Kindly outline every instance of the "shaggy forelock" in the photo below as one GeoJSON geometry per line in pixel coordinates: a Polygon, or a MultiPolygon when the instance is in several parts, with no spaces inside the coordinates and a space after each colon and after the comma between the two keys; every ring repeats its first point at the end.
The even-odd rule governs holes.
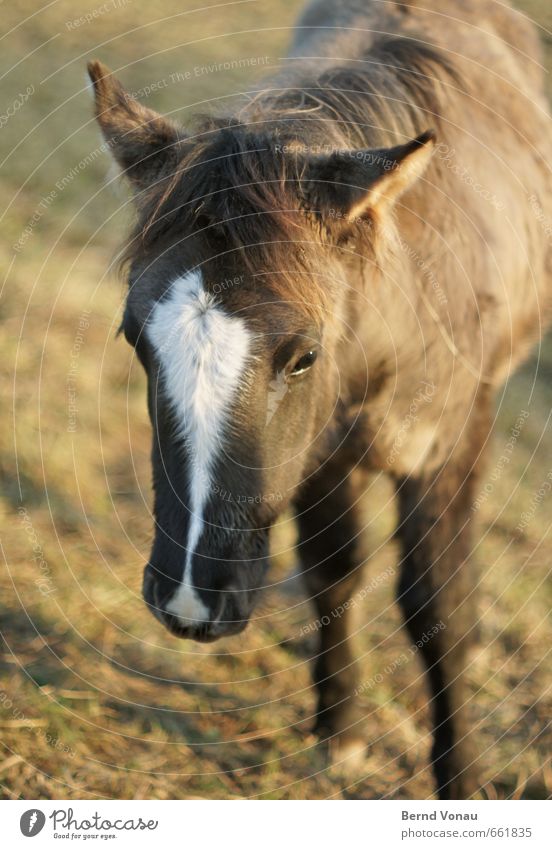
{"type": "MultiPolygon", "coordinates": [[[[302,189],[305,164],[304,143],[299,142],[297,156],[292,152],[299,139],[308,139],[312,148],[348,149],[397,143],[397,133],[414,136],[426,128],[429,116],[436,125],[447,86],[456,82],[455,74],[439,52],[411,39],[385,38],[370,50],[370,64],[332,68],[298,88],[288,86],[259,93],[237,118],[199,118],[195,133],[182,144],[182,154],[175,169],[140,196],[139,219],[122,258],[129,263],[160,244],[196,242],[196,261],[202,263],[214,257],[239,252],[239,263],[252,278],[263,274],[263,285],[273,290],[276,297],[302,305],[306,313],[320,317],[331,302],[331,282],[324,273],[331,247],[325,242],[316,211],[310,210],[302,189]],[[336,122],[335,116],[348,114],[348,120],[336,122]]],[[[378,261],[376,233],[363,226],[363,253],[378,261]]]]}
{"type": "Polygon", "coordinates": [[[272,290],[277,297],[303,305],[305,312],[319,314],[327,304],[328,292],[314,266],[323,267],[320,258],[321,245],[305,216],[300,199],[301,163],[298,157],[286,158],[278,152],[279,141],[269,134],[253,133],[241,124],[230,125],[210,119],[193,141],[189,141],[175,173],[155,187],[143,200],[137,225],[131,236],[124,259],[131,262],[157,244],[177,241],[183,244],[193,237],[201,246],[200,262],[238,252],[237,260],[252,279],[261,274],[264,286],[272,290]]]}

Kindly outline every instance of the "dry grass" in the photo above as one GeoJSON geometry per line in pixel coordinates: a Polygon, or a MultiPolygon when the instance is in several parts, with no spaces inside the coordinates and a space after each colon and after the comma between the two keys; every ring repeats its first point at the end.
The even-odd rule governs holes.
{"type": "MultiPolygon", "coordinates": [[[[294,12],[283,0],[263,4],[237,3],[217,12],[198,12],[156,24],[156,4],[127,4],[74,29],[64,24],[89,10],[88,4],[60,2],[39,13],[29,1],[3,7],[3,22],[14,26],[28,14],[34,15],[6,39],[0,61],[7,72],[6,104],[32,83],[36,91],[2,130],[6,203],[12,205],[3,222],[0,360],[7,416],[0,435],[3,521],[1,585],[0,731],[5,756],[0,765],[1,794],[7,798],[338,798],[426,798],[433,789],[426,765],[429,746],[426,698],[417,657],[363,694],[371,742],[365,774],[352,778],[329,765],[309,731],[313,702],[308,666],[316,641],[298,633],[313,618],[309,606],[281,580],[293,570],[289,522],[279,528],[273,590],[268,593],[255,623],[241,637],[209,647],[174,641],[157,626],[140,599],[141,570],[150,540],[149,439],[143,379],[123,341],[114,340],[124,289],[107,271],[125,222],[120,203],[104,180],[106,161],[96,156],[58,191],[55,185],[99,145],[84,87],[84,59],[96,55],[112,65],[136,89],[214,60],[267,55],[277,65],[294,12]],[[51,198],[19,254],[11,249],[44,198],[51,198]],[[75,367],[76,432],[68,432],[68,378],[75,367]],[[78,356],[71,356],[84,310],[89,312],[78,356]]],[[[552,402],[552,346],[549,342],[511,382],[499,400],[495,444],[488,471],[502,452],[520,410],[531,410],[508,467],[479,511],[481,635],[468,677],[481,729],[488,794],[542,797],[552,795],[551,734],[550,495],[538,504],[524,533],[513,531],[551,467],[549,419],[552,402]]],[[[369,595],[356,629],[365,681],[395,660],[407,646],[393,601],[392,576],[369,595]]],[[[196,75],[191,81],[160,88],[147,99],[159,109],[179,111],[182,121],[193,104],[246,87],[252,70],[196,75]]],[[[365,502],[375,555],[366,568],[366,581],[393,567],[397,551],[389,537],[395,515],[387,483],[376,481],[365,502]]],[[[552,15],[544,1],[526,0],[526,9],[552,29],[552,15]]],[[[181,10],[182,3],[165,2],[165,15],[181,10]]]]}

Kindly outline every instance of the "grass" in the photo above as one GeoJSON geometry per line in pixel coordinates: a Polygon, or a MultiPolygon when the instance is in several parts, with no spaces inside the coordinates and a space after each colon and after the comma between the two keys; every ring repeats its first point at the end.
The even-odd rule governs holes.
{"type": "MultiPolygon", "coordinates": [[[[268,64],[278,65],[297,4],[237,2],[217,11],[169,1],[162,5],[168,19],[158,21],[154,5],[123,4],[87,23],[73,23],[91,9],[83,2],[61,2],[39,11],[27,0],[2,7],[6,30],[17,27],[3,42],[4,102],[10,104],[31,85],[35,90],[1,130],[6,212],[3,223],[0,361],[6,419],[0,435],[2,528],[0,697],[1,781],[3,798],[425,798],[433,791],[427,765],[430,742],[426,698],[418,658],[396,663],[408,646],[393,599],[395,547],[391,534],[395,514],[388,483],[376,479],[365,500],[374,556],[366,566],[366,581],[388,574],[366,598],[354,628],[365,683],[388,666],[381,684],[362,693],[371,742],[364,775],[350,776],[329,764],[309,731],[314,704],[308,665],[316,647],[316,634],[300,635],[314,616],[303,596],[290,590],[292,527],[287,517],[276,531],[273,589],[267,593],[254,624],[242,636],[207,647],[176,641],[161,630],[140,599],[141,572],[151,539],[148,427],[143,378],[124,342],[115,339],[125,289],[108,269],[129,216],[105,179],[106,166],[84,88],[84,60],[95,55],[117,69],[132,90],[166,80],[144,100],[182,120],[220,97],[231,109],[235,92],[245,88],[255,76],[253,68],[204,73],[194,69],[238,57],[269,57],[268,64]],[[11,248],[34,217],[35,222],[19,253],[11,248]]],[[[550,496],[532,502],[551,466],[552,345],[548,340],[498,398],[496,434],[488,466],[488,483],[521,409],[530,411],[504,472],[492,480],[493,492],[480,506],[478,547],[481,635],[467,678],[479,723],[488,796],[546,797],[552,794],[551,672],[550,496]],[[522,512],[531,514],[526,528],[516,531],[522,512]]],[[[552,30],[552,14],[547,3],[527,0],[526,11],[552,30]]]]}

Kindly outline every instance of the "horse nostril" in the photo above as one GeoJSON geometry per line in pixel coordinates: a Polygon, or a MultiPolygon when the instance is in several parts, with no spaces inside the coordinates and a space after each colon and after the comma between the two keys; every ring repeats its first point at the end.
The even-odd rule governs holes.
{"type": "Polygon", "coordinates": [[[221,591],[218,595],[218,601],[217,606],[213,615],[212,616],[212,625],[217,625],[224,621],[225,617],[225,612],[227,605],[227,593],[221,591]]]}
{"type": "Polygon", "coordinates": [[[213,626],[221,633],[237,633],[245,627],[249,618],[249,613],[245,610],[246,604],[243,592],[238,591],[235,587],[223,593],[222,596],[217,616],[213,621],[213,626]]]}
{"type": "Polygon", "coordinates": [[[165,603],[166,599],[161,598],[160,586],[154,575],[150,571],[146,571],[144,575],[142,594],[145,601],[148,607],[155,618],[163,624],[166,624],[165,609],[165,603]]]}

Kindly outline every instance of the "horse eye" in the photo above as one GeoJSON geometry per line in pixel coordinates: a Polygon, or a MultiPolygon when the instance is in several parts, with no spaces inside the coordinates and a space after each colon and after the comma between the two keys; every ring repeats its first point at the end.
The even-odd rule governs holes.
{"type": "Polygon", "coordinates": [[[318,352],[315,350],[311,350],[298,359],[290,372],[290,376],[296,376],[301,374],[308,370],[314,363],[316,361],[318,352]]]}

